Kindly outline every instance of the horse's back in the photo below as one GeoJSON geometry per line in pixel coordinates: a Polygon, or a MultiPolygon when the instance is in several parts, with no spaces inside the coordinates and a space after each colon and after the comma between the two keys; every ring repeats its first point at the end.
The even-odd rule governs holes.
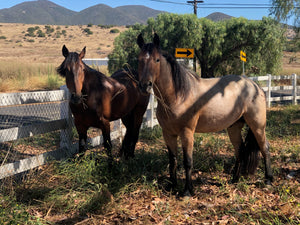
{"type": "Polygon", "coordinates": [[[113,74],[112,73],[111,78],[115,81],[116,93],[115,97],[113,99],[112,103],[112,107],[115,110],[122,108],[128,111],[128,113],[132,111],[133,110],[140,110],[144,112],[146,110],[149,100],[149,96],[145,96],[140,93],[138,86],[138,75],[136,71],[126,70],[122,69],[117,71],[113,74]]]}
{"type": "Polygon", "coordinates": [[[135,81],[135,84],[138,80],[138,73],[136,71],[132,70],[126,70],[122,69],[120,70],[119,70],[115,72],[111,75],[111,79],[112,78],[116,80],[121,83],[125,83],[124,82],[128,83],[128,81],[130,81],[134,83],[135,81]]]}
{"type": "Polygon", "coordinates": [[[219,131],[225,129],[230,126],[242,117],[245,113],[253,115],[255,113],[260,116],[264,117],[265,111],[265,97],[263,92],[256,83],[244,76],[232,75],[229,75],[218,78],[204,79],[200,79],[198,83],[194,84],[194,94],[191,96],[198,96],[190,102],[190,106],[188,111],[186,111],[186,118],[191,118],[196,115],[197,121],[196,131],[202,133],[219,131]]]}

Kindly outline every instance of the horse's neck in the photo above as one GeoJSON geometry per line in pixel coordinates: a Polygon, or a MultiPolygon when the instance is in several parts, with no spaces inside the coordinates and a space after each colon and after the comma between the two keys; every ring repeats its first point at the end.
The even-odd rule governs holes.
{"type": "Polygon", "coordinates": [[[97,71],[92,70],[85,74],[85,77],[83,87],[86,90],[87,94],[86,92],[87,96],[90,92],[101,89],[100,87],[104,85],[105,82],[108,78],[103,74],[97,71]]]}
{"type": "Polygon", "coordinates": [[[162,58],[161,61],[160,73],[159,77],[155,83],[154,89],[154,93],[155,95],[159,100],[165,102],[162,104],[166,104],[169,105],[177,101],[176,92],[175,94],[175,89],[172,77],[172,71],[171,67],[167,62],[165,58],[162,58]]]}

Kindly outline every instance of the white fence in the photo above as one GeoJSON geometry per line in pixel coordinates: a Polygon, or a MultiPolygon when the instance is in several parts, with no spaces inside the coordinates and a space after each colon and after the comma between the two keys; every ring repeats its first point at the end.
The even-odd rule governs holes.
{"type": "MultiPolygon", "coordinates": [[[[0,162],[0,179],[29,170],[44,164],[48,161],[54,159],[59,159],[68,157],[76,152],[77,144],[72,143],[72,137],[73,119],[68,104],[69,95],[65,86],[62,90],[54,91],[0,94],[0,144],[4,142],[9,142],[36,135],[47,133],[51,131],[61,130],[60,135],[60,147],[56,150],[50,151],[10,163],[6,163],[6,158],[9,153],[9,148],[6,154],[0,162]],[[21,118],[19,122],[17,118],[21,118]]],[[[261,77],[252,77],[254,81],[267,83],[261,85],[266,93],[268,107],[273,102],[289,101],[295,105],[300,98],[299,93],[300,91],[297,85],[297,75],[294,74],[290,76],[273,76],[269,75],[261,77]],[[290,80],[293,85],[283,86],[272,86],[273,80],[290,80]],[[290,91],[291,94],[279,92],[280,97],[272,97],[274,91],[290,91]]],[[[156,104],[152,95],[151,95],[143,126],[152,127],[158,123],[154,115],[156,104]]],[[[121,139],[126,129],[121,125],[121,120],[111,122],[112,129],[111,136],[112,140],[121,139]]],[[[103,141],[101,135],[93,138],[88,139],[89,144],[93,147],[100,145],[103,141]]]]}
{"type": "Polygon", "coordinates": [[[297,104],[297,101],[300,100],[300,88],[297,84],[298,77],[296,74],[280,76],[273,76],[269,74],[266,76],[251,77],[249,78],[253,80],[260,83],[260,85],[265,92],[266,94],[267,106],[270,107],[272,102],[276,102],[291,101],[293,105],[294,104],[297,104]],[[277,86],[271,85],[276,81],[282,82],[286,81],[290,82],[290,85],[285,85],[277,86]],[[265,85],[259,82],[264,82],[265,80],[265,85]]]}

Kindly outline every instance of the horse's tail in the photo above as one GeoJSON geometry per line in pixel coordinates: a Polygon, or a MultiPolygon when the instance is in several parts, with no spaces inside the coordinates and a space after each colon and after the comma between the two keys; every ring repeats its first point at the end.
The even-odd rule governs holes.
{"type": "Polygon", "coordinates": [[[259,152],[260,150],[258,144],[254,135],[251,129],[249,128],[246,136],[244,145],[240,150],[240,156],[242,168],[241,169],[242,174],[245,175],[253,174],[255,173],[258,166],[259,160],[259,152]]]}

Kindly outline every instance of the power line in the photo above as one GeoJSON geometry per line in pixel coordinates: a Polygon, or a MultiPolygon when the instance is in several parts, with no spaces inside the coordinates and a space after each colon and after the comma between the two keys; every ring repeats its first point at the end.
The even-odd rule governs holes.
{"type": "MultiPolygon", "coordinates": [[[[271,4],[261,3],[253,4],[255,3],[204,3],[202,2],[204,1],[198,1],[196,2],[203,3],[200,7],[203,8],[214,8],[233,9],[240,9],[245,8],[250,9],[269,8],[273,6],[271,4]]],[[[188,1],[187,3],[170,1],[166,0],[149,0],[151,1],[163,3],[173,4],[184,5],[189,5],[194,3],[194,1],[188,1]]],[[[196,7],[199,8],[200,8],[199,6],[196,7]]]]}
{"type": "Polygon", "coordinates": [[[160,0],[149,0],[151,1],[163,3],[175,4],[182,5],[188,5],[190,4],[184,3],[170,1],[160,0]]]}

